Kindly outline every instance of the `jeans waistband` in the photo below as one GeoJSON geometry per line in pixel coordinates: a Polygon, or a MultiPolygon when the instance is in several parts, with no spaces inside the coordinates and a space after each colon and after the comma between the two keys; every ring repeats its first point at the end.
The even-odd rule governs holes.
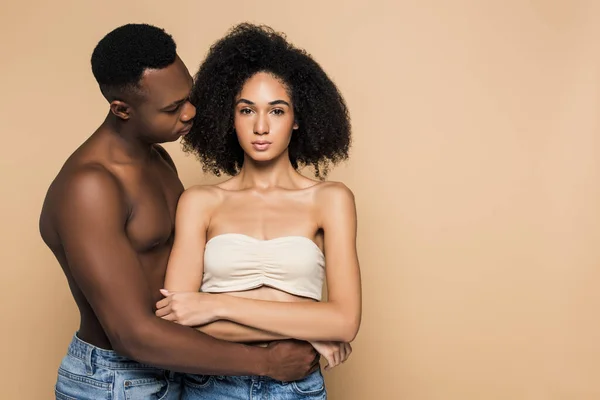
{"type": "Polygon", "coordinates": [[[127,357],[123,356],[112,350],[101,349],[78,338],[76,333],[68,347],[68,355],[80,359],[86,364],[86,368],[93,369],[93,366],[100,366],[112,369],[159,369],[159,368],[149,365],[139,363],[127,357]]]}

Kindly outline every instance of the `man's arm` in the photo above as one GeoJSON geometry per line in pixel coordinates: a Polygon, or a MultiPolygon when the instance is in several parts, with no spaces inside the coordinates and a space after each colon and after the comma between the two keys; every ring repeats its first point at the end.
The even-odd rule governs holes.
{"type": "MultiPolygon", "coordinates": [[[[268,360],[273,351],[267,352],[263,349],[220,341],[192,329],[157,318],[153,311],[153,301],[137,256],[126,235],[125,228],[128,211],[120,185],[112,175],[101,166],[88,168],[75,174],[62,189],[65,194],[57,206],[57,227],[72,275],[94,310],[115,350],[138,361],[159,367],[188,373],[226,375],[269,375],[270,366],[268,360]]],[[[288,377],[302,375],[296,365],[297,371],[287,370],[288,377]]],[[[312,353],[306,352],[306,359],[310,360],[312,353]]]]}
{"type": "MultiPolygon", "coordinates": [[[[224,320],[221,320],[196,328],[197,329],[216,338],[229,341],[241,343],[246,342],[262,342],[283,339],[287,339],[280,335],[224,320]]],[[[322,342],[310,342],[313,347],[326,359],[328,363],[325,367],[325,370],[329,370],[346,361],[349,357],[352,351],[352,347],[349,343],[326,341],[322,342]]]]}

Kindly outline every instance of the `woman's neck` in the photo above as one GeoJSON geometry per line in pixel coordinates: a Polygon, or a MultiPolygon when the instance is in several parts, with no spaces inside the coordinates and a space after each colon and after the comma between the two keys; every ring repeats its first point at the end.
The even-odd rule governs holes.
{"type": "Polygon", "coordinates": [[[276,159],[268,162],[258,162],[246,156],[242,167],[238,175],[237,174],[241,187],[244,189],[254,188],[259,189],[269,189],[278,187],[285,188],[295,188],[297,185],[297,181],[300,175],[292,166],[287,153],[286,152],[276,159]]]}

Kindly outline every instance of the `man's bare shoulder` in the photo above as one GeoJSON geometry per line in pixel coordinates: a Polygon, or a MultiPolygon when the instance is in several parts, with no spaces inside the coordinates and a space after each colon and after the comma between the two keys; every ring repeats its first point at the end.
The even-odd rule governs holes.
{"type": "Polygon", "coordinates": [[[51,184],[43,204],[39,220],[39,230],[43,240],[48,244],[56,245],[59,238],[60,232],[72,225],[83,215],[87,213],[104,213],[115,217],[117,224],[125,221],[127,217],[127,207],[122,186],[117,177],[101,164],[97,163],[88,163],[79,165],[65,165],[51,184]]]}
{"type": "Polygon", "coordinates": [[[110,171],[107,167],[97,162],[89,162],[76,165],[72,163],[64,166],[55,179],[50,188],[47,197],[47,201],[50,206],[48,210],[54,214],[60,210],[68,206],[72,213],[76,214],[79,210],[91,207],[100,206],[108,201],[112,204],[124,202],[125,198],[122,184],[115,174],[110,171]]]}

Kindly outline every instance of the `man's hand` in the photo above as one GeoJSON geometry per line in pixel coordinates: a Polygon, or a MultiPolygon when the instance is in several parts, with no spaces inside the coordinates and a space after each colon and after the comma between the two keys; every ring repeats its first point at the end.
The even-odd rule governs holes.
{"type": "Polygon", "coordinates": [[[266,375],[274,379],[285,382],[302,379],[319,368],[320,355],[315,351],[314,347],[307,342],[294,340],[272,341],[268,347],[269,354],[268,363],[268,371],[266,375]]]}
{"type": "Polygon", "coordinates": [[[352,346],[348,343],[341,342],[323,341],[318,342],[309,342],[322,356],[326,358],[328,364],[325,368],[325,370],[329,370],[345,362],[350,355],[352,351],[352,346]]]}

